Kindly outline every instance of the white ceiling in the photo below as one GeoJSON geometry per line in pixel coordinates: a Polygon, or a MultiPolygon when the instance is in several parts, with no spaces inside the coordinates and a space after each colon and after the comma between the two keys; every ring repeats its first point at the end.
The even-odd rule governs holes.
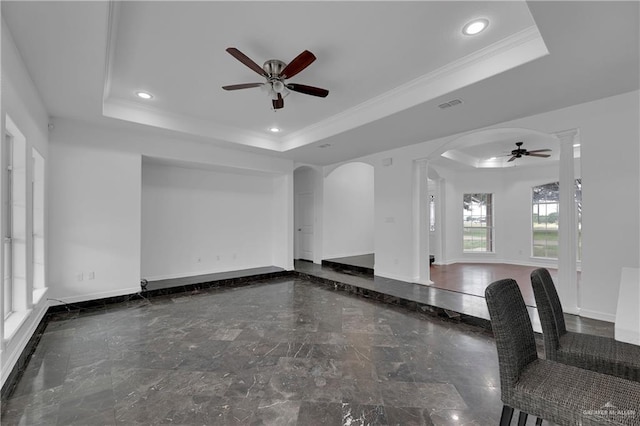
{"type": "MultiPolygon", "coordinates": [[[[456,139],[453,146],[447,145],[447,150],[441,154],[442,158],[436,164],[446,164],[460,169],[469,168],[479,169],[484,168],[494,168],[533,167],[543,165],[547,165],[551,162],[558,162],[560,158],[560,148],[557,138],[548,134],[520,128],[499,128],[473,132],[456,139]],[[545,149],[550,150],[542,153],[550,156],[546,158],[525,156],[509,161],[512,157],[512,151],[516,149],[516,142],[523,142],[521,148],[531,151],[545,149]]],[[[574,148],[574,158],[579,158],[581,153],[579,143],[574,148]]]]}
{"type": "MultiPolygon", "coordinates": [[[[119,127],[126,121],[225,145],[315,164],[329,164],[377,152],[638,89],[639,35],[638,2],[435,2],[337,2],[243,2],[20,2],[2,1],[2,13],[51,116],[103,122],[119,127]],[[269,98],[259,89],[226,92],[220,86],[238,83],[259,82],[263,79],[224,51],[235,46],[260,65],[269,58],[289,61],[304,49],[312,51],[318,59],[290,81],[329,89],[330,95],[323,99],[292,92],[285,100],[285,109],[273,113],[269,98]],[[475,37],[463,36],[460,27],[477,16],[490,19],[489,29],[475,37]],[[151,91],[155,98],[147,103],[133,97],[135,90],[151,91]],[[455,98],[463,99],[462,105],[442,110],[437,105],[455,98]],[[267,131],[275,124],[284,130],[276,136],[267,131]],[[328,143],[330,148],[318,149],[319,145],[328,143]]],[[[501,146],[487,145],[487,157],[498,148],[510,151],[515,140],[504,140],[501,146]]],[[[474,155],[486,155],[477,146],[474,155]]]]}

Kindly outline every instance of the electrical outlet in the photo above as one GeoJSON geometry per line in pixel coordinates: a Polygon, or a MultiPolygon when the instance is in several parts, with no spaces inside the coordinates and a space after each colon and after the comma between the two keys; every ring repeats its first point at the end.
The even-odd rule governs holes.
{"type": "Polygon", "coordinates": [[[77,281],[79,281],[79,282],[84,280],[84,275],[83,273],[79,273],[78,275],[77,273],[77,281]]]}
{"type": "Polygon", "coordinates": [[[92,280],[95,279],[95,272],[92,271],[88,273],[88,280],[92,280]]]}
{"type": "Polygon", "coordinates": [[[220,261],[220,257],[221,259],[220,255],[217,255],[216,257],[217,261],[220,261]]]}

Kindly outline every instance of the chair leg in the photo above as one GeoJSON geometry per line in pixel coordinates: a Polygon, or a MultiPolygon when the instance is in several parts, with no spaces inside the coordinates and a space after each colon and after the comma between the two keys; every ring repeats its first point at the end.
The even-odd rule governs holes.
{"type": "Polygon", "coordinates": [[[513,416],[514,410],[513,408],[506,405],[504,405],[503,408],[501,417],[500,422],[500,426],[509,426],[511,422],[511,420],[513,416]]]}
{"type": "Polygon", "coordinates": [[[527,421],[528,415],[528,414],[522,411],[520,411],[518,421],[518,426],[525,426],[527,421]]]}
{"type": "Polygon", "coordinates": [[[541,426],[543,421],[543,419],[539,417],[536,420],[536,426],[541,426]]]}

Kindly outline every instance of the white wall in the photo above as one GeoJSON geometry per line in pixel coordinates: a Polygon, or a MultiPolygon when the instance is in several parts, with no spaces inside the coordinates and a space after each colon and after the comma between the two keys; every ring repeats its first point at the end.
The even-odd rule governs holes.
{"type": "MultiPolygon", "coordinates": [[[[26,139],[26,176],[30,178],[33,174],[31,156],[32,148],[36,148],[48,163],[48,114],[22,60],[4,20],[2,20],[1,73],[1,119],[4,143],[5,118],[8,114],[26,139]]],[[[28,311],[24,312],[21,323],[12,328],[13,334],[6,333],[4,319],[0,317],[0,336],[1,380],[3,384],[48,307],[47,293],[42,294],[40,300],[34,303],[31,292],[33,283],[31,238],[27,238],[27,274],[26,278],[27,304],[28,311]]],[[[33,228],[32,217],[28,212],[26,217],[21,219],[26,221],[26,235],[31,235],[33,228]]],[[[31,212],[31,185],[27,185],[25,197],[27,201],[26,211],[31,212]]],[[[45,215],[48,209],[48,187],[45,182],[45,215]]],[[[45,238],[48,238],[48,228],[45,223],[45,238]]],[[[49,285],[49,281],[45,279],[45,286],[49,285]]]]}
{"type": "MultiPolygon", "coordinates": [[[[509,168],[501,170],[484,169],[462,173],[440,167],[438,169],[440,175],[445,178],[446,201],[445,212],[448,219],[445,224],[445,233],[447,240],[447,248],[441,263],[471,262],[504,263],[557,268],[557,261],[531,257],[531,199],[533,186],[559,181],[557,164],[550,166],[543,163],[539,166],[533,167],[509,168]],[[467,253],[463,252],[462,239],[462,216],[461,209],[462,201],[464,193],[493,193],[495,236],[493,253],[483,253],[479,252],[467,253]]],[[[580,171],[578,163],[575,170],[580,171]]]]}
{"type": "Polygon", "coordinates": [[[139,154],[104,150],[61,143],[59,137],[52,137],[50,174],[52,194],[49,220],[50,226],[50,267],[51,297],[67,302],[95,299],[137,292],[140,288],[140,236],[141,158],[139,154]]]}
{"type": "Polygon", "coordinates": [[[608,100],[597,114],[589,114],[597,105],[585,105],[575,113],[583,112],[588,118],[581,124],[583,195],[583,209],[582,224],[583,228],[582,285],[579,289],[579,304],[582,315],[611,320],[615,314],[622,267],[638,268],[640,261],[639,242],[637,238],[640,228],[640,202],[638,194],[640,166],[637,161],[640,148],[638,92],[632,94],[608,100]]]}
{"type": "Polygon", "coordinates": [[[272,266],[272,229],[275,186],[274,177],[248,175],[149,163],[143,161],[142,176],[142,258],[141,269],[142,277],[149,279],[158,279],[268,266],[272,266]]]}
{"type": "MultiPolygon", "coordinates": [[[[639,92],[636,91],[495,125],[489,128],[524,128],[546,133],[552,133],[575,128],[579,129],[581,146],[581,173],[583,181],[583,245],[580,296],[581,313],[586,316],[613,321],[615,313],[621,267],[639,267],[640,253],[638,210],[640,206],[639,127],[639,92]]],[[[424,158],[462,135],[458,134],[357,159],[375,165],[375,206],[376,211],[375,234],[376,274],[410,280],[415,269],[413,252],[415,227],[412,217],[414,207],[412,203],[413,169],[415,160],[424,158]],[[383,158],[393,158],[393,165],[385,168],[381,163],[383,158]],[[386,223],[385,218],[395,218],[394,223],[386,223]]],[[[455,198],[446,193],[446,203],[456,203],[455,198]]],[[[450,235],[446,235],[444,245],[449,251],[450,235]]]]}
{"type": "MultiPolygon", "coordinates": [[[[269,259],[266,264],[292,269],[293,248],[292,161],[226,149],[198,141],[177,139],[143,128],[127,125],[118,129],[66,119],[56,119],[51,134],[51,201],[49,221],[52,232],[50,238],[51,291],[55,298],[70,302],[131,293],[140,290],[141,264],[152,266],[148,261],[142,261],[142,156],[152,157],[177,166],[198,164],[218,170],[233,188],[236,176],[242,181],[242,176],[271,176],[265,183],[272,198],[266,209],[252,207],[249,222],[265,215],[272,221],[267,226],[271,245],[264,250],[269,259]],[[88,280],[89,272],[94,272],[96,278],[88,280]],[[83,273],[82,282],[77,278],[83,273]]],[[[255,260],[242,259],[241,248],[232,247],[219,254],[223,260],[228,255],[237,254],[235,265],[257,265],[255,260]]],[[[153,267],[143,272],[162,275],[195,272],[196,268],[184,269],[181,264],[174,270],[154,271],[153,267]]],[[[202,243],[199,230],[194,227],[188,234],[195,245],[202,243]]],[[[182,176],[182,184],[194,177],[182,176]]],[[[228,217],[232,214],[227,208],[222,210],[228,217]]],[[[202,255],[204,263],[212,258],[202,255]]],[[[214,267],[222,268],[219,261],[214,267]]],[[[237,188],[247,188],[248,183],[237,188]]]]}
{"type": "Polygon", "coordinates": [[[397,280],[410,281],[414,280],[414,217],[413,213],[414,205],[414,169],[413,158],[388,152],[370,160],[375,166],[375,225],[374,229],[375,239],[375,274],[381,276],[397,280]],[[392,158],[392,165],[384,166],[382,162],[384,158],[392,158]]]}
{"type": "Polygon", "coordinates": [[[374,253],[374,169],[370,164],[356,162],[342,165],[332,171],[324,178],[324,196],[323,215],[324,219],[323,240],[323,259],[374,253]]]}
{"type": "Polygon", "coordinates": [[[286,270],[293,270],[294,246],[293,241],[294,235],[293,228],[294,224],[293,191],[293,174],[291,170],[287,173],[276,176],[273,180],[273,196],[271,206],[272,227],[271,228],[271,255],[272,260],[271,265],[280,267],[286,270]]]}

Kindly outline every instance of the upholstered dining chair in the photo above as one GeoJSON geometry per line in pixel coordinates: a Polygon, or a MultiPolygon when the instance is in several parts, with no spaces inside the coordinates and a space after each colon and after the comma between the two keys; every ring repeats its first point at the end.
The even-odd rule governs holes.
{"type": "Polygon", "coordinates": [[[484,292],[497,347],[500,375],[501,398],[504,404],[500,425],[509,425],[515,408],[520,411],[518,425],[526,425],[527,415],[538,416],[537,425],[543,419],[562,425],[640,425],[640,383],[544,359],[538,358],[532,325],[521,293],[515,279],[504,279],[491,283],[484,292]]]}
{"type": "Polygon", "coordinates": [[[562,306],[552,278],[548,270],[544,268],[538,268],[531,273],[531,281],[542,328],[545,351],[545,358],[551,360],[635,381],[640,381],[640,346],[619,342],[612,338],[591,335],[567,331],[564,318],[562,306]]]}

